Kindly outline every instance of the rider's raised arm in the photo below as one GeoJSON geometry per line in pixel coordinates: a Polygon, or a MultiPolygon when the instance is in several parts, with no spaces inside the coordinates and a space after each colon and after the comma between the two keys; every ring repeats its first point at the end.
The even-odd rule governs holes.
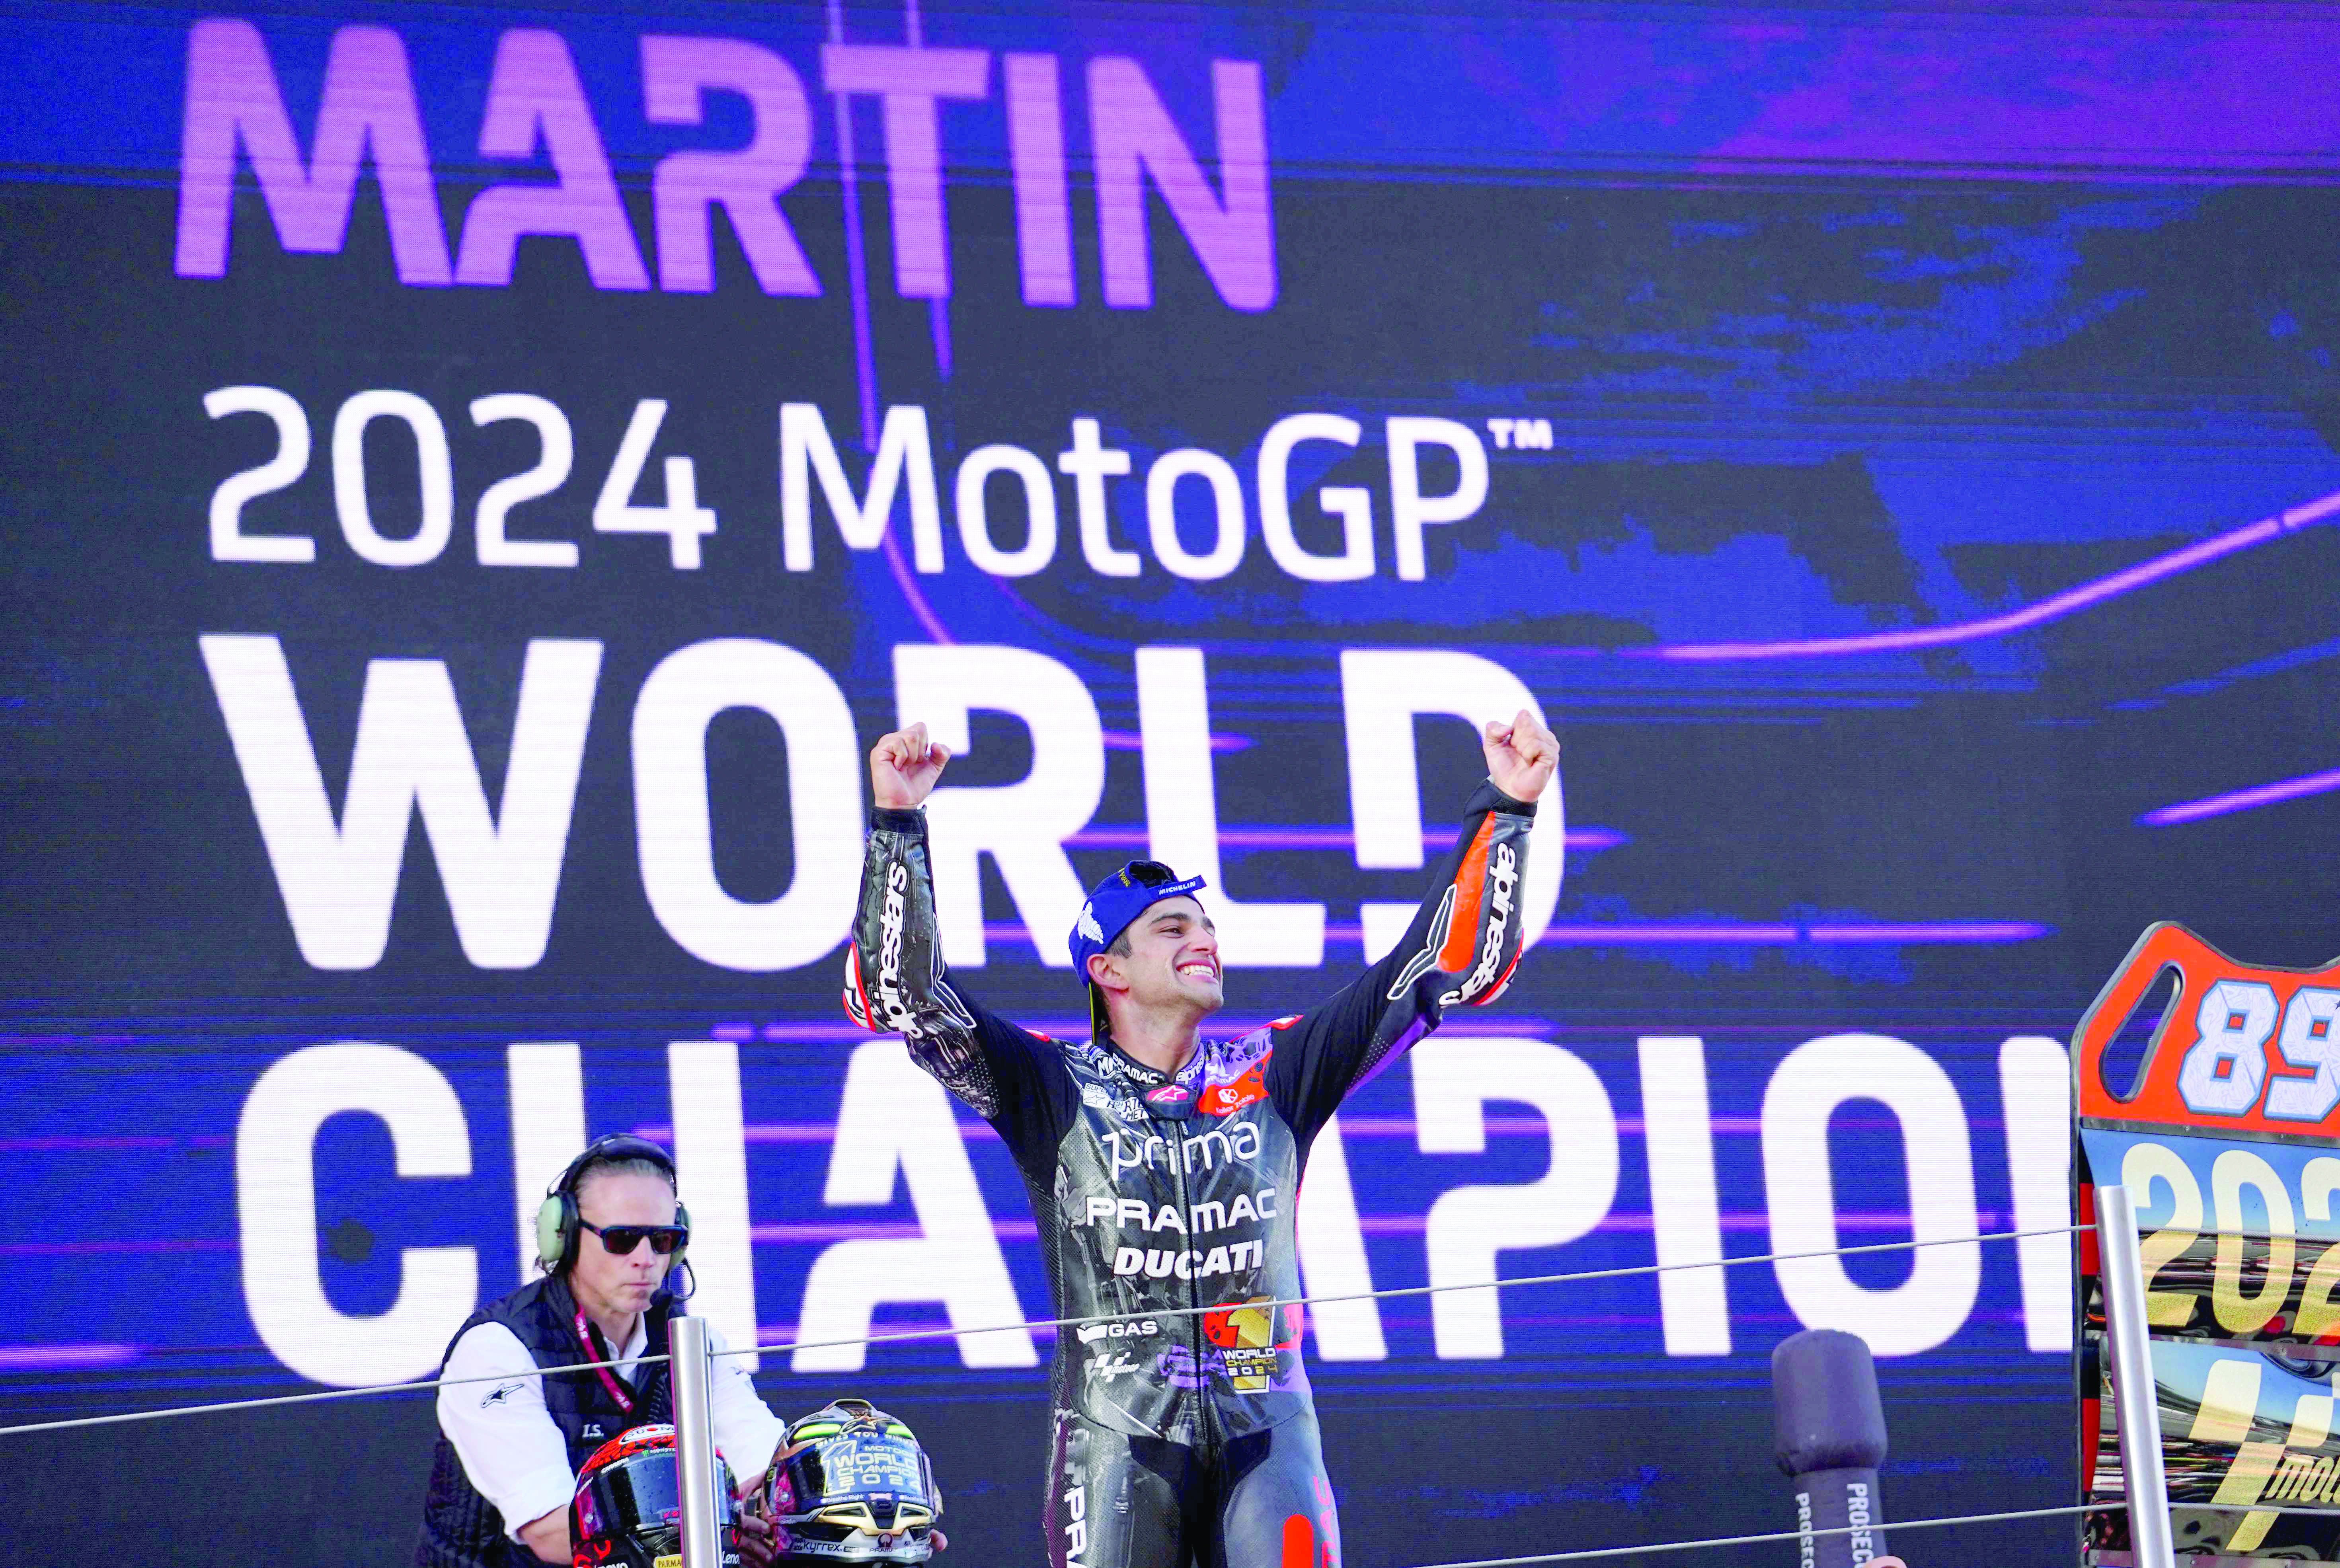
{"type": "Polygon", "coordinates": [[[1468,801],[1455,847],[1444,860],[1402,940],[1362,977],[1315,1009],[1276,1031],[1265,1077],[1280,1111],[1304,1140],[1311,1138],[1350,1093],[1368,1081],[1440,1022],[1445,1007],[1490,1004],[1507,987],[1520,955],[1522,935],[1522,892],[1535,803],[1557,776],[1558,741],[1538,716],[1524,709],[1509,722],[1490,721],[1482,739],[1490,775],[1468,801]]]}
{"type": "Polygon", "coordinates": [[[1285,1118],[1304,1138],[1311,1137],[1353,1090],[1370,1080],[1440,1022],[1446,1007],[1492,1003],[1509,984],[1522,948],[1521,894],[1534,809],[1485,782],[1470,798],[1455,847],[1443,860],[1402,940],[1365,974],[1275,1034],[1265,1081],[1285,1118]]]}
{"type": "Polygon", "coordinates": [[[991,1013],[953,984],[943,960],[923,810],[880,809],[871,811],[860,891],[846,964],[843,1004],[854,1022],[875,1032],[900,1032],[917,1063],[998,1130],[1020,1160],[1027,1152],[1052,1151],[1075,1113],[1076,1092],[1054,1043],[991,1013]]]}

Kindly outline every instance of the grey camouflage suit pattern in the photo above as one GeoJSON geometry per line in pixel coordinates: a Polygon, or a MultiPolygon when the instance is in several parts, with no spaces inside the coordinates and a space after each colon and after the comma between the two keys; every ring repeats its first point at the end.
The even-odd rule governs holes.
{"type": "Polygon", "coordinates": [[[1198,1049],[1174,1077],[1135,1061],[1109,1040],[1057,1042],[993,1015],[953,983],[942,958],[922,810],[873,810],[843,995],[848,1015],[866,1028],[903,1033],[913,1059],[999,1132],[1026,1182],[1058,1318],[1125,1318],[1060,1327],[1053,1373],[1054,1430],[1046,1529],[1052,1568],[1261,1568],[1281,1563],[1287,1520],[1305,1520],[1322,1568],[1339,1564],[1337,1520],[1300,1349],[1303,1308],[1270,1305],[1302,1295],[1294,1220],[1300,1178],[1312,1141],[1344,1099],[1437,1025],[1446,1006],[1492,1002],[1507,987],[1521,948],[1520,889],[1533,809],[1484,782],[1470,799],[1457,840],[1401,943],[1318,1008],[1198,1049]]]}

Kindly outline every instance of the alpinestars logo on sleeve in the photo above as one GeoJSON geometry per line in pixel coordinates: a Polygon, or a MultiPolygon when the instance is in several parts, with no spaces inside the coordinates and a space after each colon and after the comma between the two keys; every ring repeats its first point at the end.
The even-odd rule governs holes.
{"type": "Polygon", "coordinates": [[[1497,842],[1490,858],[1486,879],[1492,912],[1485,924],[1482,958],[1454,995],[1463,999],[1477,1001],[1479,993],[1497,978],[1518,879],[1518,859],[1509,843],[1497,842]]]}

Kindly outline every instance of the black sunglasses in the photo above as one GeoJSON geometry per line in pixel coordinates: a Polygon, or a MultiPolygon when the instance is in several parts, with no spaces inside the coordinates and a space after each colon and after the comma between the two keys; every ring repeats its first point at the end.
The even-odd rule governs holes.
{"type": "Polygon", "coordinates": [[[649,1240],[653,1252],[660,1255],[670,1255],[687,1244],[689,1234],[688,1227],[673,1225],[660,1226],[618,1225],[603,1227],[580,1218],[580,1228],[595,1234],[610,1255],[621,1257],[632,1255],[645,1237],[649,1240]]]}

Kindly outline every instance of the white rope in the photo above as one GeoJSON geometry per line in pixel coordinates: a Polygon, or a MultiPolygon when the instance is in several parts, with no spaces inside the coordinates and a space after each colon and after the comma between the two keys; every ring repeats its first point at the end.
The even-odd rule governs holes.
{"type": "Polygon", "coordinates": [[[1571,1562],[1819,1538],[1863,1533],[1884,1533],[1946,1526],[2060,1516],[2089,1512],[2126,1510],[2125,1501],[1938,1518],[1903,1523],[1888,1521],[1870,1525],[1777,1532],[1772,1533],[1437,1564],[1433,1568],[1520,1568],[1523,1565],[1571,1562]]]}
{"type": "MultiPolygon", "coordinates": [[[[828,1349],[957,1336],[961,1334],[1027,1333],[1034,1329],[1195,1315],[1251,1305],[1268,1307],[1410,1297],[1451,1292],[1631,1277],[1678,1270],[1782,1262],[2076,1233],[2095,1228],[2090,1226],[2070,1226],[1796,1252],[1743,1255],[1716,1259],[1282,1299],[1264,1304],[1240,1303],[1038,1320],[983,1329],[931,1328],[816,1342],[791,1341],[729,1349],[717,1354],[733,1355],[806,1349],[828,1349]]],[[[511,1380],[511,1373],[390,1384],[3,1426],[0,1434],[65,1430],[228,1411],[278,1407],[511,1380]]],[[[566,1374],[624,1365],[646,1365],[667,1362],[669,1355],[658,1353],[626,1362],[597,1361],[539,1369],[532,1375],[566,1374]]]]}
{"type": "Polygon", "coordinates": [[[2094,1229],[2093,1226],[2063,1226],[1789,1253],[1773,1253],[1685,1263],[1662,1264],[1492,1280],[1277,1299],[1264,1303],[1225,1303],[1211,1305],[1030,1321],[999,1329],[933,1328],[821,1342],[788,1342],[732,1349],[719,1354],[732,1355],[802,1349],[824,1349],[979,1334],[1196,1315],[1248,1305],[1262,1308],[1399,1298],[1453,1292],[1631,1277],[1678,1270],[1789,1261],[2063,1234],[2094,1229]]]}

